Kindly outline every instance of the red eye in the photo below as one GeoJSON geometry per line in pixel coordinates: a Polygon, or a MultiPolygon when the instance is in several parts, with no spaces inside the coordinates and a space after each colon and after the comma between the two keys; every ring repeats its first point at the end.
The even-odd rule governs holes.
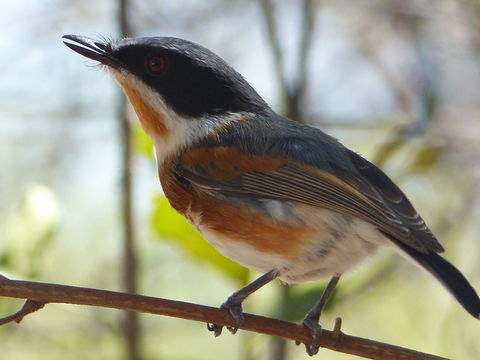
{"type": "Polygon", "coordinates": [[[167,65],[167,63],[164,57],[160,55],[156,54],[157,55],[152,55],[148,57],[146,64],[147,68],[150,72],[154,74],[158,74],[162,72],[166,69],[167,65]]]}

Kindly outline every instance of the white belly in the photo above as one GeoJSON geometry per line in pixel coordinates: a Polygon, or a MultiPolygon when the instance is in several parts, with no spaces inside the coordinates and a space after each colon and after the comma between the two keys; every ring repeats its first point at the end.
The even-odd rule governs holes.
{"type": "Polygon", "coordinates": [[[344,273],[374,253],[378,245],[384,245],[390,243],[379,232],[376,227],[362,220],[345,215],[341,215],[331,211],[307,206],[302,206],[295,209],[295,213],[305,226],[318,227],[318,235],[313,235],[311,239],[304,241],[305,245],[299,255],[290,257],[270,252],[262,252],[246,242],[233,238],[228,238],[207,228],[203,227],[197,223],[197,227],[203,235],[220,253],[245,267],[265,273],[274,269],[280,272],[279,278],[288,283],[294,283],[322,279],[338,274],[344,273]],[[331,229],[325,233],[325,228],[331,229]]]}

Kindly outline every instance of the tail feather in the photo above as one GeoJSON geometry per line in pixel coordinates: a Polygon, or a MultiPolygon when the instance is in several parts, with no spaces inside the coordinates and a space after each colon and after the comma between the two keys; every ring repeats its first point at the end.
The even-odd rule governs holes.
{"type": "Polygon", "coordinates": [[[456,299],[464,308],[468,312],[477,319],[480,319],[480,299],[475,290],[461,272],[450,263],[437,254],[432,252],[425,254],[417,251],[386,234],[385,235],[387,236],[408,255],[438,279],[444,286],[456,299]]]}

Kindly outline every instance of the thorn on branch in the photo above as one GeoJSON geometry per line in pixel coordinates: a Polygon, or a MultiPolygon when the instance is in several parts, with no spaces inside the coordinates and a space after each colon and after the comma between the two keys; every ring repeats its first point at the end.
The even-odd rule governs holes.
{"type": "Polygon", "coordinates": [[[334,340],[338,340],[342,334],[341,330],[342,320],[340,317],[337,317],[335,321],[334,327],[332,333],[332,337],[334,340]]]}

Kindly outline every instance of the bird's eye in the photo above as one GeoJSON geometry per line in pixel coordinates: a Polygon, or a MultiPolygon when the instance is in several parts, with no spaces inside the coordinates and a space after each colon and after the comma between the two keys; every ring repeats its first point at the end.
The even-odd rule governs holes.
{"type": "Polygon", "coordinates": [[[154,55],[150,55],[147,59],[146,64],[146,66],[149,72],[153,74],[159,74],[166,70],[167,64],[165,57],[161,55],[155,54],[154,55]]]}

